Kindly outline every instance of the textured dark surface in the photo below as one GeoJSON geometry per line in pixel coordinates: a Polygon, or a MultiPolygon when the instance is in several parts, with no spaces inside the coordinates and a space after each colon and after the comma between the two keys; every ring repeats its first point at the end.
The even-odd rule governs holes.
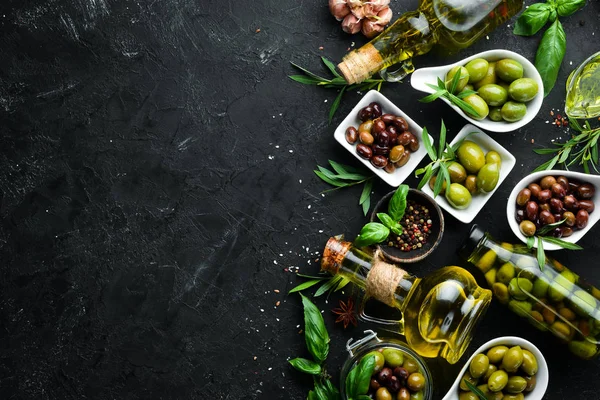
{"type": "MultiPolygon", "coordinates": [[[[328,187],[313,175],[312,168],[331,159],[357,166],[357,162],[332,139],[335,126],[360,98],[349,92],[331,126],[326,114],[335,92],[299,85],[287,79],[291,60],[319,71],[321,54],[338,61],[359,37],[348,37],[328,13],[326,0],[207,1],[203,0],[138,1],[96,0],[8,0],[0,8],[0,397],[10,399],[186,399],[304,399],[312,382],[289,367],[287,358],[306,354],[303,336],[298,333],[302,318],[299,297],[284,294],[299,281],[283,268],[297,266],[303,273],[317,273],[316,259],[328,236],[344,232],[353,237],[365,220],[357,204],[360,187],[319,195],[328,187]]],[[[475,221],[501,240],[516,241],[505,220],[505,202],[513,184],[545,159],[530,150],[566,136],[565,131],[548,124],[550,109],[562,110],[567,74],[587,56],[598,50],[600,2],[590,0],[584,10],[564,21],[569,44],[557,85],[534,121],[521,131],[493,136],[517,156],[517,166],[475,221]]],[[[497,303],[493,304],[477,331],[471,348],[499,335],[519,335],[534,341],[548,357],[552,379],[546,399],[598,399],[597,362],[581,362],[569,355],[552,337],[540,334],[497,303]]],[[[386,85],[382,92],[418,122],[436,132],[443,116],[453,136],[465,123],[442,103],[425,105],[415,102],[417,94],[406,84],[386,85]]],[[[509,48],[533,60],[538,38],[518,38],[505,25],[473,47],[450,59],[420,58],[416,67],[449,62],[491,48],[509,48]]],[[[469,228],[447,215],[446,235],[434,255],[409,269],[421,276],[447,263],[461,263],[454,251],[469,228]]],[[[336,380],[348,337],[358,338],[367,324],[344,332],[328,312],[340,297],[318,300],[332,337],[329,367],[336,380]]],[[[600,246],[593,232],[580,242],[586,249],[579,253],[557,252],[556,257],[593,282],[600,283],[597,256],[600,246]]],[[[432,360],[437,400],[443,396],[460,366],[432,360]]],[[[395,14],[415,8],[417,1],[391,1],[395,14]]],[[[375,181],[373,203],[391,189],[384,182],[375,181]]]]}

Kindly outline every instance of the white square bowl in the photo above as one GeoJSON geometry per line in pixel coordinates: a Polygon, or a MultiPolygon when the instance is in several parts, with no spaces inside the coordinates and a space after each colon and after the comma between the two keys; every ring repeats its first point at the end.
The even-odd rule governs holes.
{"type": "MultiPolygon", "coordinates": [[[[471,203],[466,209],[461,210],[453,208],[448,202],[443,195],[439,195],[434,199],[438,205],[461,222],[468,223],[472,221],[510,173],[516,163],[515,157],[498,143],[478,128],[470,124],[466,124],[449,145],[453,145],[467,136],[469,140],[479,145],[486,154],[489,151],[493,150],[499,153],[502,160],[500,171],[500,176],[496,187],[490,193],[478,193],[473,195],[471,203]]],[[[433,192],[427,183],[421,190],[433,198],[433,192]]]]}
{"type": "MultiPolygon", "coordinates": [[[[376,90],[371,90],[363,96],[363,97],[337,128],[334,134],[334,138],[345,148],[366,166],[383,180],[391,186],[398,187],[411,173],[417,166],[427,153],[422,141],[422,128],[400,109],[396,106],[388,99],[376,90]],[[388,113],[403,117],[409,125],[409,129],[415,136],[418,140],[420,145],[417,151],[411,153],[409,161],[402,167],[396,169],[394,173],[388,173],[381,169],[375,168],[369,160],[365,160],[356,153],[356,144],[352,144],[348,143],[345,137],[345,131],[350,126],[357,128],[362,123],[358,117],[358,111],[373,102],[377,102],[381,105],[383,113],[388,113]]],[[[430,140],[433,144],[433,138],[429,135],[430,140]]]]}

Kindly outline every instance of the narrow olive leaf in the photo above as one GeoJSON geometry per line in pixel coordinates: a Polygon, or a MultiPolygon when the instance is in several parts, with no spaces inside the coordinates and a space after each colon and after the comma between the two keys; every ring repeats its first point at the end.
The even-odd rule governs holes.
{"type": "Polygon", "coordinates": [[[446,187],[449,188],[451,184],[451,181],[447,163],[442,163],[444,164],[440,166],[440,170],[443,178],[446,183],[446,187]]]}
{"type": "Polygon", "coordinates": [[[314,293],[313,297],[318,297],[322,295],[335,287],[339,282],[339,280],[338,275],[327,281],[320,286],[318,290],[314,293]]]}
{"type": "Polygon", "coordinates": [[[527,245],[528,249],[532,249],[535,244],[535,237],[531,236],[527,238],[527,245]]]}
{"type": "Polygon", "coordinates": [[[556,152],[560,151],[560,148],[550,149],[552,148],[544,148],[540,149],[534,149],[533,151],[537,154],[543,155],[548,154],[556,153],[556,152]]]}
{"type": "Polygon", "coordinates": [[[338,78],[339,78],[343,79],[341,75],[338,73],[334,64],[326,58],[322,56],[322,58],[321,56],[322,61],[332,73],[332,74],[338,78]]]}
{"type": "Polygon", "coordinates": [[[407,203],[407,197],[409,190],[409,186],[404,184],[398,187],[394,193],[388,205],[388,213],[395,222],[401,220],[405,212],[406,207],[407,203]]]}
{"type": "Polygon", "coordinates": [[[545,225],[537,232],[539,234],[538,235],[542,236],[549,232],[555,228],[563,224],[566,220],[567,219],[564,219],[557,222],[545,225]]]}
{"type": "Polygon", "coordinates": [[[466,379],[463,379],[463,381],[470,391],[474,393],[478,396],[480,400],[487,400],[487,396],[477,387],[475,386],[470,382],[466,379]]]}
{"type": "Polygon", "coordinates": [[[298,273],[296,273],[296,276],[302,277],[310,279],[314,279],[321,280],[329,279],[332,277],[328,275],[318,276],[314,276],[298,273]]]}
{"type": "Polygon", "coordinates": [[[446,128],[443,119],[441,121],[440,135],[438,147],[438,156],[441,158],[444,152],[445,147],[446,143],[446,128]]]}
{"type": "Polygon", "coordinates": [[[417,187],[419,190],[427,184],[430,179],[433,175],[434,174],[434,170],[431,165],[428,165],[426,169],[425,174],[422,178],[417,187]]]}
{"type": "Polygon", "coordinates": [[[364,395],[358,395],[356,398],[356,400],[372,400],[372,397],[362,394],[364,395]]]}
{"type": "Polygon", "coordinates": [[[574,243],[568,242],[558,238],[550,237],[542,237],[543,240],[549,243],[551,243],[559,246],[565,249],[572,250],[581,250],[584,248],[574,243]]]}
{"type": "Polygon", "coordinates": [[[304,295],[300,294],[304,309],[305,333],[305,339],[308,350],[315,360],[321,363],[325,360],[329,352],[329,345],[330,339],[320,310],[304,295]]]}
{"type": "Polygon", "coordinates": [[[422,137],[423,143],[430,158],[433,161],[437,160],[437,155],[435,149],[434,149],[431,141],[426,127],[424,127],[422,131],[422,137]]]}
{"type": "Polygon", "coordinates": [[[341,178],[345,179],[356,180],[365,179],[368,177],[358,173],[357,173],[353,171],[349,171],[349,167],[342,164],[336,162],[332,160],[328,160],[328,161],[333,169],[339,174],[341,178]]]}
{"type": "Polygon", "coordinates": [[[321,282],[321,279],[314,279],[309,281],[303,282],[304,283],[298,285],[289,291],[288,294],[294,293],[295,292],[299,292],[315,285],[320,282],[321,282]]]}
{"type": "Polygon", "coordinates": [[[322,180],[329,184],[333,186],[339,187],[343,187],[347,185],[346,183],[337,181],[338,180],[331,179],[326,175],[320,171],[316,170],[312,171],[322,180]]]}
{"type": "Polygon", "coordinates": [[[453,103],[470,116],[475,117],[480,117],[480,115],[471,105],[467,103],[463,100],[452,94],[449,94],[449,98],[452,103],[453,103]]]}
{"type": "Polygon", "coordinates": [[[566,51],[566,35],[560,22],[557,18],[544,33],[536,54],[535,65],[542,78],[544,89],[544,96],[547,96],[552,89],[556,81],[560,67],[566,51]]]}
{"type": "Polygon", "coordinates": [[[587,0],[557,0],[556,3],[557,4],[556,9],[559,16],[564,17],[569,16],[573,14],[584,6],[587,0]]]}
{"type": "Polygon", "coordinates": [[[338,284],[334,290],[334,291],[338,291],[342,289],[350,283],[350,282],[351,281],[346,278],[342,277],[342,279],[340,279],[338,284]]]}
{"type": "Polygon", "coordinates": [[[513,31],[514,34],[524,36],[530,36],[536,33],[545,25],[549,18],[552,7],[546,3],[535,3],[530,6],[520,15],[515,24],[513,31]]]}
{"type": "Polygon", "coordinates": [[[443,80],[439,77],[437,77],[437,80],[438,88],[444,88],[445,90],[445,84],[443,80]]]}
{"type": "Polygon", "coordinates": [[[320,81],[316,79],[302,75],[290,75],[289,78],[299,83],[310,85],[317,85],[320,81]]]}
{"type": "Polygon", "coordinates": [[[301,358],[297,358],[287,361],[297,370],[308,374],[317,375],[321,372],[321,366],[313,361],[307,359],[301,358]]]}
{"type": "Polygon", "coordinates": [[[379,243],[385,240],[389,235],[389,229],[382,224],[374,222],[370,222],[363,226],[360,233],[357,237],[354,242],[355,246],[359,247],[363,247],[374,244],[379,243]]]}
{"type": "Polygon", "coordinates": [[[363,214],[365,217],[367,215],[370,208],[370,197],[369,197],[361,204],[362,208],[363,214]]]}
{"type": "Polygon", "coordinates": [[[565,149],[561,154],[558,160],[558,163],[561,164],[565,163],[569,156],[571,152],[572,148],[570,148],[572,147],[565,149]]]}
{"type": "Polygon", "coordinates": [[[444,88],[444,90],[438,90],[435,92],[418,100],[420,102],[424,103],[428,103],[432,102],[445,94],[447,92],[444,88]]]}
{"type": "Polygon", "coordinates": [[[533,170],[533,172],[535,172],[552,169],[556,164],[558,160],[558,158],[560,157],[556,156],[554,157],[548,161],[542,164],[533,170]]]}
{"type": "Polygon", "coordinates": [[[458,85],[459,80],[460,82],[461,74],[459,73],[455,73],[451,82],[450,88],[449,91],[448,89],[449,93],[454,94],[458,85]]]}
{"type": "Polygon", "coordinates": [[[359,199],[359,203],[363,208],[363,213],[366,217],[368,211],[370,207],[370,198],[372,187],[372,181],[370,178],[365,184],[361,193],[361,195],[359,199]]]}
{"type": "Polygon", "coordinates": [[[472,95],[473,94],[477,94],[477,92],[472,90],[465,89],[456,95],[458,98],[463,99],[468,96],[472,95]]]}
{"type": "Polygon", "coordinates": [[[446,144],[446,148],[445,153],[447,158],[451,159],[455,159],[455,152],[452,146],[450,146],[447,142],[446,144]]]}
{"type": "Polygon", "coordinates": [[[316,74],[315,74],[308,70],[292,62],[291,61],[291,65],[300,70],[310,77],[315,79],[321,82],[328,82],[331,80],[322,77],[316,74]]]}
{"type": "Polygon", "coordinates": [[[537,259],[540,270],[543,270],[545,263],[546,260],[545,255],[543,248],[543,243],[542,238],[538,236],[537,245],[537,259]]]}
{"type": "Polygon", "coordinates": [[[346,88],[346,86],[344,86],[340,91],[340,92],[333,102],[329,113],[329,122],[330,124],[332,120],[334,115],[338,108],[346,88]]]}
{"type": "Polygon", "coordinates": [[[324,175],[333,180],[338,181],[339,176],[334,173],[326,168],[325,168],[321,166],[317,166],[318,170],[324,175]]]}

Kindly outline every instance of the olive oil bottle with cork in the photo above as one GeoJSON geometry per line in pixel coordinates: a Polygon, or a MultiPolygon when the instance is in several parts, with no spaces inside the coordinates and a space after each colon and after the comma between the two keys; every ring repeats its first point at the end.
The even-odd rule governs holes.
{"type": "Polygon", "coordinates": [[[383,78],[389,81],[397,81],[413,71],[412,57],[428,53],[435,45],[447,53],[454,53],[471,45],[519,12],[523,6],[523,0],[421,0],[418,10],[403,14],[382,33],[364,46],[347,54],[338,67],[349,84],[361,82],[380,71],[383,78]],[[387,67],[400,62],[400,69],[394,72],[386,72],[387,67]]]}

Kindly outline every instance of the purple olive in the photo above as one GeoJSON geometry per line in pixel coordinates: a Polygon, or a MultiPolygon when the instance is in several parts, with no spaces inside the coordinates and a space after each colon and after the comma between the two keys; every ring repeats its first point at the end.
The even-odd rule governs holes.
{"type": "Polygon", "coordinates": [[[578,198],[583,199],[590,199],[594,196],[595,192],[595,190],[594,186],[588,183],[583,183],[585,184],[580,185],[577,191],[577,194],[578,198]]]}
{"type": "Polygon", "coordinates": [[[579,229],[584,229],[587,225],[589,219],[589,215],[587,211],[583,209],[581,209],[577,212],[576,217],[576,227],[579,229]]]}
{"type": "Polygon", "coordinates": [[[405,119],[399,116],[397,116],[394,121],[394,124],[401,132],[404,131],[408,130],[409,128],[408,124],[405,119]]]}
{"type": "Polygon", "coordinates": [[[594,202],[591,200],[580,200],[579,203],[579,208],[582,209],[583,209],[588,212],[588,214],[592,213],[594,211],[595,207],[594,202]]]}
{"type": "Polygon", "coordinates": [[[552,190],[553,197],[561,199],[562,198],[566,195],[566,190],[560,183],[556,182],[551,186],[551,192],[552,190]]]}
{"type": "Polygon", "coordinates": [[[383,168],[387,166],[388,164],[388,158],[382,155],[376,155],[371,158],[371,162],[374,167],[379,168],[383,168]]]}
{"type": "Polygon", "coordinates": [[[372,118],[373,114],[373,108],[369,106],[362,108],[358,113],[358,118],[363,122],[368,120],[372,118]]]}
{"type": "Polygon", "coordinates": [[[563,203],[560,199],[556,198],[551,198],[549,204],[552,211],[557,212],[561,212],[563,209],[563,203]]]}
{"type": "Polygon", "coordinates": [[[390,125],[394,122],[396,117],[392,114],[383,114],[380,118],[386,125],[390,125]]]}
{"type": "Polygon", "coordinates": [[[533,222],[535,222],[538,218],[538,213],[539,207],[537,203],[533,201],[529,201],[526,205],[525,212],[527,219],[533,222]]]}
{"type": "Polygon", "coordinates": [[[376,102],[373,102],[369,104],[369,108],[370,106],[372,110],[372,114],[373,118],[379,118],[382,114],[382,108],[380,104],[376,102]]]}
{"type": "Polygon", "coordinates": [[[373,155],[373,151],[370,147],[362,143],[357,145],[356,150],[359,155],[360,156],[365,159],[371,159],[373,155]]]}
{"type": "Polygon", "coordinates": [[[358,132],[356,128],[352,126],[351,126],[346,129],[345,134],[346,139],[348,143],[353,144],[358,140],[358,132]]]}
{"type": "Polygon", "coordinates": [[[550,200],[551,197],[552,199],[552,192],[548,189],[543,189],[545,190],[541,190],[538,195],[538,201],[544,203],[550,200]]]}

